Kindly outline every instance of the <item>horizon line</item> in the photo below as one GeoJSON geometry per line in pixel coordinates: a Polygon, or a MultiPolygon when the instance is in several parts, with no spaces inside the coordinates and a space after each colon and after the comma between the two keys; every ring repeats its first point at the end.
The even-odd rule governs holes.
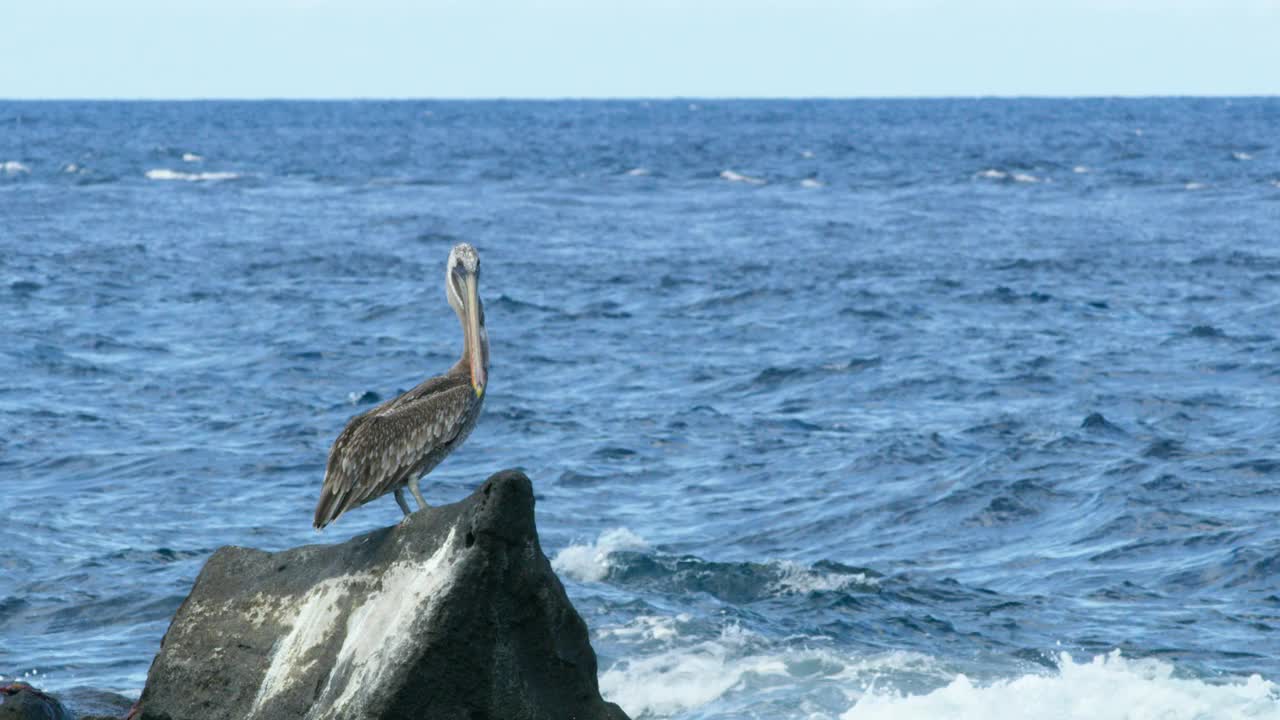
{"type": "Polygon", "coordinates": [[[525,96],[517,95],[431,96],[379,96],[375,95],[329,96],[178,96],[170,97],[130,96],[0,97],[0,102],[246,102],[539,102],[717,102],[783,101],[926,101],[965,100],[1147,100],[1172,99],[1280,99],[1280,92],[1273,93],[1217,94],[1137,93],[1129,94],[1053,94],[1021,93],[1017,94],[821,95],[741,95],[681,95],[659,96],[637,95],[598,96],[576,95],[525,96]]]}

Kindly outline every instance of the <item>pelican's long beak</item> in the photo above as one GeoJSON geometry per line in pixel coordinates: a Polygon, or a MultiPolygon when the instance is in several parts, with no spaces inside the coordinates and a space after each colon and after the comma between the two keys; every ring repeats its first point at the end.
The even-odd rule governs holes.
{"type": "Polygon", "coordinates": [[[484,364],[484,350],[481,344],[481,313],[476,274],[466,273],[464,280],[465,291],[464,312],[465,343],[470,362],[471,381],[477,397],[483,396],[487,380],[484,364]]]}

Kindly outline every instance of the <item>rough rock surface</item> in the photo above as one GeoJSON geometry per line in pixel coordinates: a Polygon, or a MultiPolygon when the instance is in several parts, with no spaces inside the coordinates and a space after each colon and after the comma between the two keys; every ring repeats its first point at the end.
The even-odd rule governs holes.
{"type": "Polygon", "coordinates": [[[379,530],[336,545],[312,545],[275,553],[236,547],[222,548],[208,561],[167,632],[151,668],[140,702],[143,720],[289,720],[346,720],[404,718],[479,720],[565,719],[624,720],[624,712],[599,697],[596,660],[584,622],[573,608],[540,547],[534,523],[532,483],[522,473],[507,470],[491,477],[472,496],[458,503],[415,513],[399,526],[379,530]]]}
{"type": "Polygon", "coordinates": [[[18,682],[0,686],[0,720],[74,720],[72,716],[57,699],[25,683],[18,682]]]}

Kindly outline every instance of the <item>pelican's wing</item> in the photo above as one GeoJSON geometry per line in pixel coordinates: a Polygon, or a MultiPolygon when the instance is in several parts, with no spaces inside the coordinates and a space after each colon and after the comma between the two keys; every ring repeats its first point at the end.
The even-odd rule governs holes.
{"type": "Polygon", "coordinates": [[[428,454],[453,440],[462,426],[474,394],[469,385],[462,384],[407,401],[401,399],[353,418],[334,442],[329,454],[324,483],[314,517],[315,528],[322,528],[347,510],[394,490],[428,454]]]}

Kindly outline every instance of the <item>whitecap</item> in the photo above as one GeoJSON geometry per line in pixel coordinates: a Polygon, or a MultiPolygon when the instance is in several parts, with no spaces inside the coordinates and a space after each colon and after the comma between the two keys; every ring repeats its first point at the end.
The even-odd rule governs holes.
{"type": "Polygon", "coordinates": [[[1008,173],[997,169],[991,168],[976,173],[977,178],[978,177],[989,179],[1000,180],[1004,179],[1008,177],[1008,173]]]}
{"type": "Polygon", "coordinates": [[[1184,185],[1184,189],[1190,191],[1199,190],[1205,188],[1205,184],[1198,182],[1189,182],[1184,185]]]}
{"type": "Polygon", "coordinates": [[[182,155],[182,160],[189,163],[202,162],[204,159],[204,157],[194,153],[187,152],[182,155]]]}
{"type": "Polygon", "coordinates": [[[573,579],[589,582],[597,582],[607,577],[611,565],[610,556],[613,552],[646,549],[650,546],[644,539],[625,528],[616,528],[602,532],[595,543],[583,545],[571,545],[559,551],[552,560],[553,569],[573,579]]]}
{"type": "Polygon", "coordinates": [[[636,167],[626,171],[625,175],[638,177],[642,176],[646,176],[650,174],[649,170],[643,167],[636,167]]]}
{"type": "Polygon", "coordinates": [[[805,178],[800,181],[801,187],[808,188],[819,188],[824,187],[824,184],[819,180],[812,178],[805,178]]]}
{"type": "Polygon", "coordinates": [[[1078,165],[1072,168],[1072,171],[1077,174],[1083,174],[1091,172],[1091,170],[1088,166],[1078,165]]]}
{"type": "Polygon", "coordinates": [[[0,165],[0,170],[7,175],[30,174],[30,167],[16,160],[9,160],[0,165]]]}
{"type": "Polygon", "coordinates": [[[814,158],[815,156],[814,152],[810,150],[804,150],[800,153],[802,157],[808,159],[814,158]]]}
{"type": "Polygon", "coordinates": [[[1271,181],[1271,185],[1275,187],[1280,188],[1280,179],[1276,179],[1271,181]]]}
{"type": "Polygon", "coordinates": [[[161,168],[148,170],[145,175],[148,179],[166,181],[186,181],[190,182],[201,181],[216,181],[236,179],[241,177],[239,173],[231,172],[210,172],[188,173],[161,168]]]}
{"type": "Polygon", "coordinates": [[[1173,665],[1156,659],[1133,660],[1122,657],[1118,650],[1077,664],[1066,652],[1061,655],[1057,674],[1030,674],[985,685],[976,684],[961,673],[945,686],[923,695],[903,695],[894,690],[873,688],[858,699],[855,705],[841,716],[842,720],[867,720],[929,718],[999,720],[1029,718],[1060,720],[1127,720],[1131,718],[1163,718],[1169,720],[1190,720],[1202,718],[1276,718],[1280,712],[1279,686],[1256,675],[1222,683],[1175,677],[1173,665]]]}
{"type": "Polygon", "coordinates": [[[879,584],[879,579],[862,573],[839,573],[818,571],[806,566],[788,561],[779,561],[777,565],[781,574],[770,589],[774,594],[805,594],[817,592],[843,591],[855,587],[873,588],[879,584]]]}
{"type": "Polygon", "coordinates": [[[612,638],[630,642],[643,641],[672,641],[680,635],[676,623],[688,623],[692,617],[686,613],[681,613],[675,616],[666,616],[644,615],[634,617],[626,625],[602,629],[596,635],[601,638],[612,638]]]}
{"type": "Polygon", "coordinates": [[[1026,183],[1037,183],[1042,182],[1041,178],[1027,173],[1015,173],[1011,176],[1015,182],[1026,183]]]}
{"type": "Polygon", "coordinates": [[[1239,151],[1231,153],[1234,160],[1241,161],[1249,161],[1253,159],[1253,157],[1250,153],[1239,151]]]}
{"type": "Polygon", "coordinates": [[[762,185],[767,184],[765,180],[761,178],[746,175],[738,173],[732,170],[725,170],[720,173],[719,177],[727,181],[734,182],[738,182],[755,185],[762,185]]]}

